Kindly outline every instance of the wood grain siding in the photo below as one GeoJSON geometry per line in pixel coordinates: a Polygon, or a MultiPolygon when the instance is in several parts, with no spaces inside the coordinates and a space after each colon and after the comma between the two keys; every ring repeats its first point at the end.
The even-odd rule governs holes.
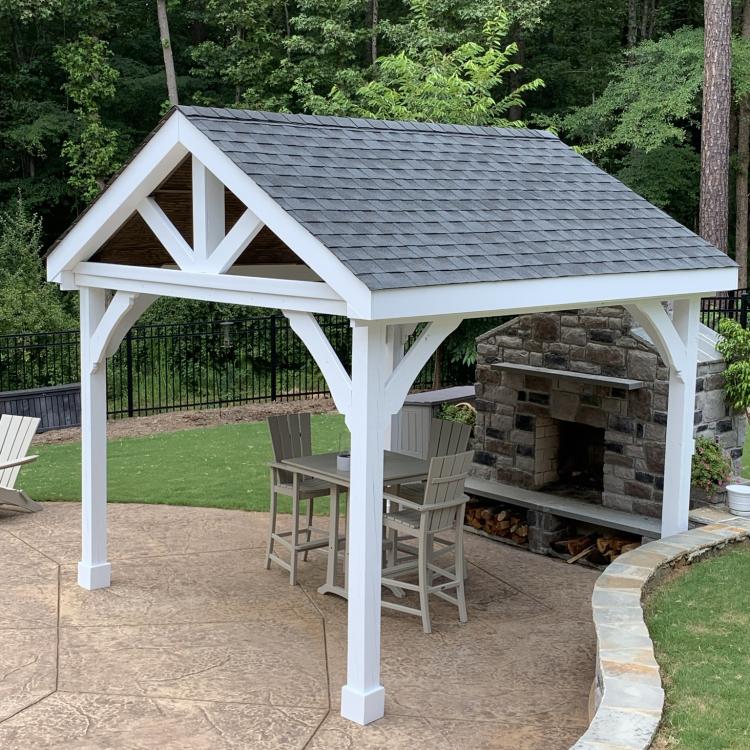
{"type": "MultiPolygon", "coordinates": [[[[118,232],[95,253],[91,260],[98,262],[154,267],[172,264],[173,260],[138,213],[134,212],[118,232]]],[[[191,163],[187,157],[154,192],[154,198],[188,244],[192,246],[192,216],[191,163]]],[[[242,265],[289,264],[304,265],[300,258],[268,228],[264,227],[238,259],[237,263],[242,265]]],[[[245,210],[245,205],[229,190],[225,188],[225,230],[229,231],[245,210]]]]}

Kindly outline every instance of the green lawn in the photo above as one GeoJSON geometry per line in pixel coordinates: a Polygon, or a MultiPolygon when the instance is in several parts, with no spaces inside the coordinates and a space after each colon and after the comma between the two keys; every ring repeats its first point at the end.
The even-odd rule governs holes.
{"type": "Polygon", "coordinates": [[[748,713],[750,702],[750,548],[739,547],[691,567],[673,581],[656,591],[647,603],[646,616],[664,677],[667,702],[664,724],[655,747],[685,750],[747,750],[750,746],[750,720],[748,713]]]}
{"type": "MultiPolygon", "coordinates": [[[[253,422],[158,434],[110,441],[108,467],[109,500],[117,502],[140,502],[264,510],[268,509],[269,477],[266,465],[272,458],[266,422],[253,422]]],[[[17,484],[36,500],[80,500],[80,443],[63,444],[33,446],[33,452],[40,456],[38,461],[24,468],[17,484]]],[[[341,433],[346,431],[342,416],[334,414],[312,416],[313,449],[317,452],[337,450],[341,433]]],[[[328,512],[324,502],[320,502],[320,512],[328,512]]]]}

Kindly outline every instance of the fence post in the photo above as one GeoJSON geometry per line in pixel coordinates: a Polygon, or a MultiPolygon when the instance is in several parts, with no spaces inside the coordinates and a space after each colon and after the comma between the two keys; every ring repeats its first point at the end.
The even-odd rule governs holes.
{"type": "Polygon", "coordinates": [[[129,330],[126,335],[126,380],[127,402],[127,409],[128,417],[134,417],[133,389],[133,374],[132,351],[132,330],[129,330]]]}
{"type": "Polygon", "coordinates": [[[276,316],[272,315],[270,319],[270,327],[271,347],[270,356],[271,378],[271,401],[274,402],[277,400],[277,361],[278,357],[277,352],[277,335],[276,316]]]}
{"type": "Polygon", "coordinates": [[[748,318],[748,301],[749,296],[747,292],[741,293],[740,302],[740,323],[743,328],[747,328],[748,318]]]}

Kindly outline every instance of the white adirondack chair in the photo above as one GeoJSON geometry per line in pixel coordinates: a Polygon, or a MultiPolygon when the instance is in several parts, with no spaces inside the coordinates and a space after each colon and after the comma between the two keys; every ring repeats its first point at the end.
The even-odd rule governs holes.
{"type": "Polygon", "coordinates": [[[42,506],[29,498],[27,494],[21,490],[14,487],[21,466],[34,461],[37,455],[27,455],[30,444],[39,424],[39,418],[2,414],[0,418],[0,509],[11,509],[31,512],[41,510],[42,506]]]}

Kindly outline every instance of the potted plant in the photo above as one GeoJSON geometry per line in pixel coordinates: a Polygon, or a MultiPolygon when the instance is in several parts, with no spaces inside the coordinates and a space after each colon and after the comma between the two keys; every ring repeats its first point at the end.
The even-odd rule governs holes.
{"type": "Polygon", "coordinates": [[[725,488],[731,477],[732,464],[730,459],[716,440],[704,437],[698,437],[695,442],[695,450],[692,461],[691,484],[703,494],[703,498],[707,503],[714,504],[719,501],[717,497],[725,488]]]}

